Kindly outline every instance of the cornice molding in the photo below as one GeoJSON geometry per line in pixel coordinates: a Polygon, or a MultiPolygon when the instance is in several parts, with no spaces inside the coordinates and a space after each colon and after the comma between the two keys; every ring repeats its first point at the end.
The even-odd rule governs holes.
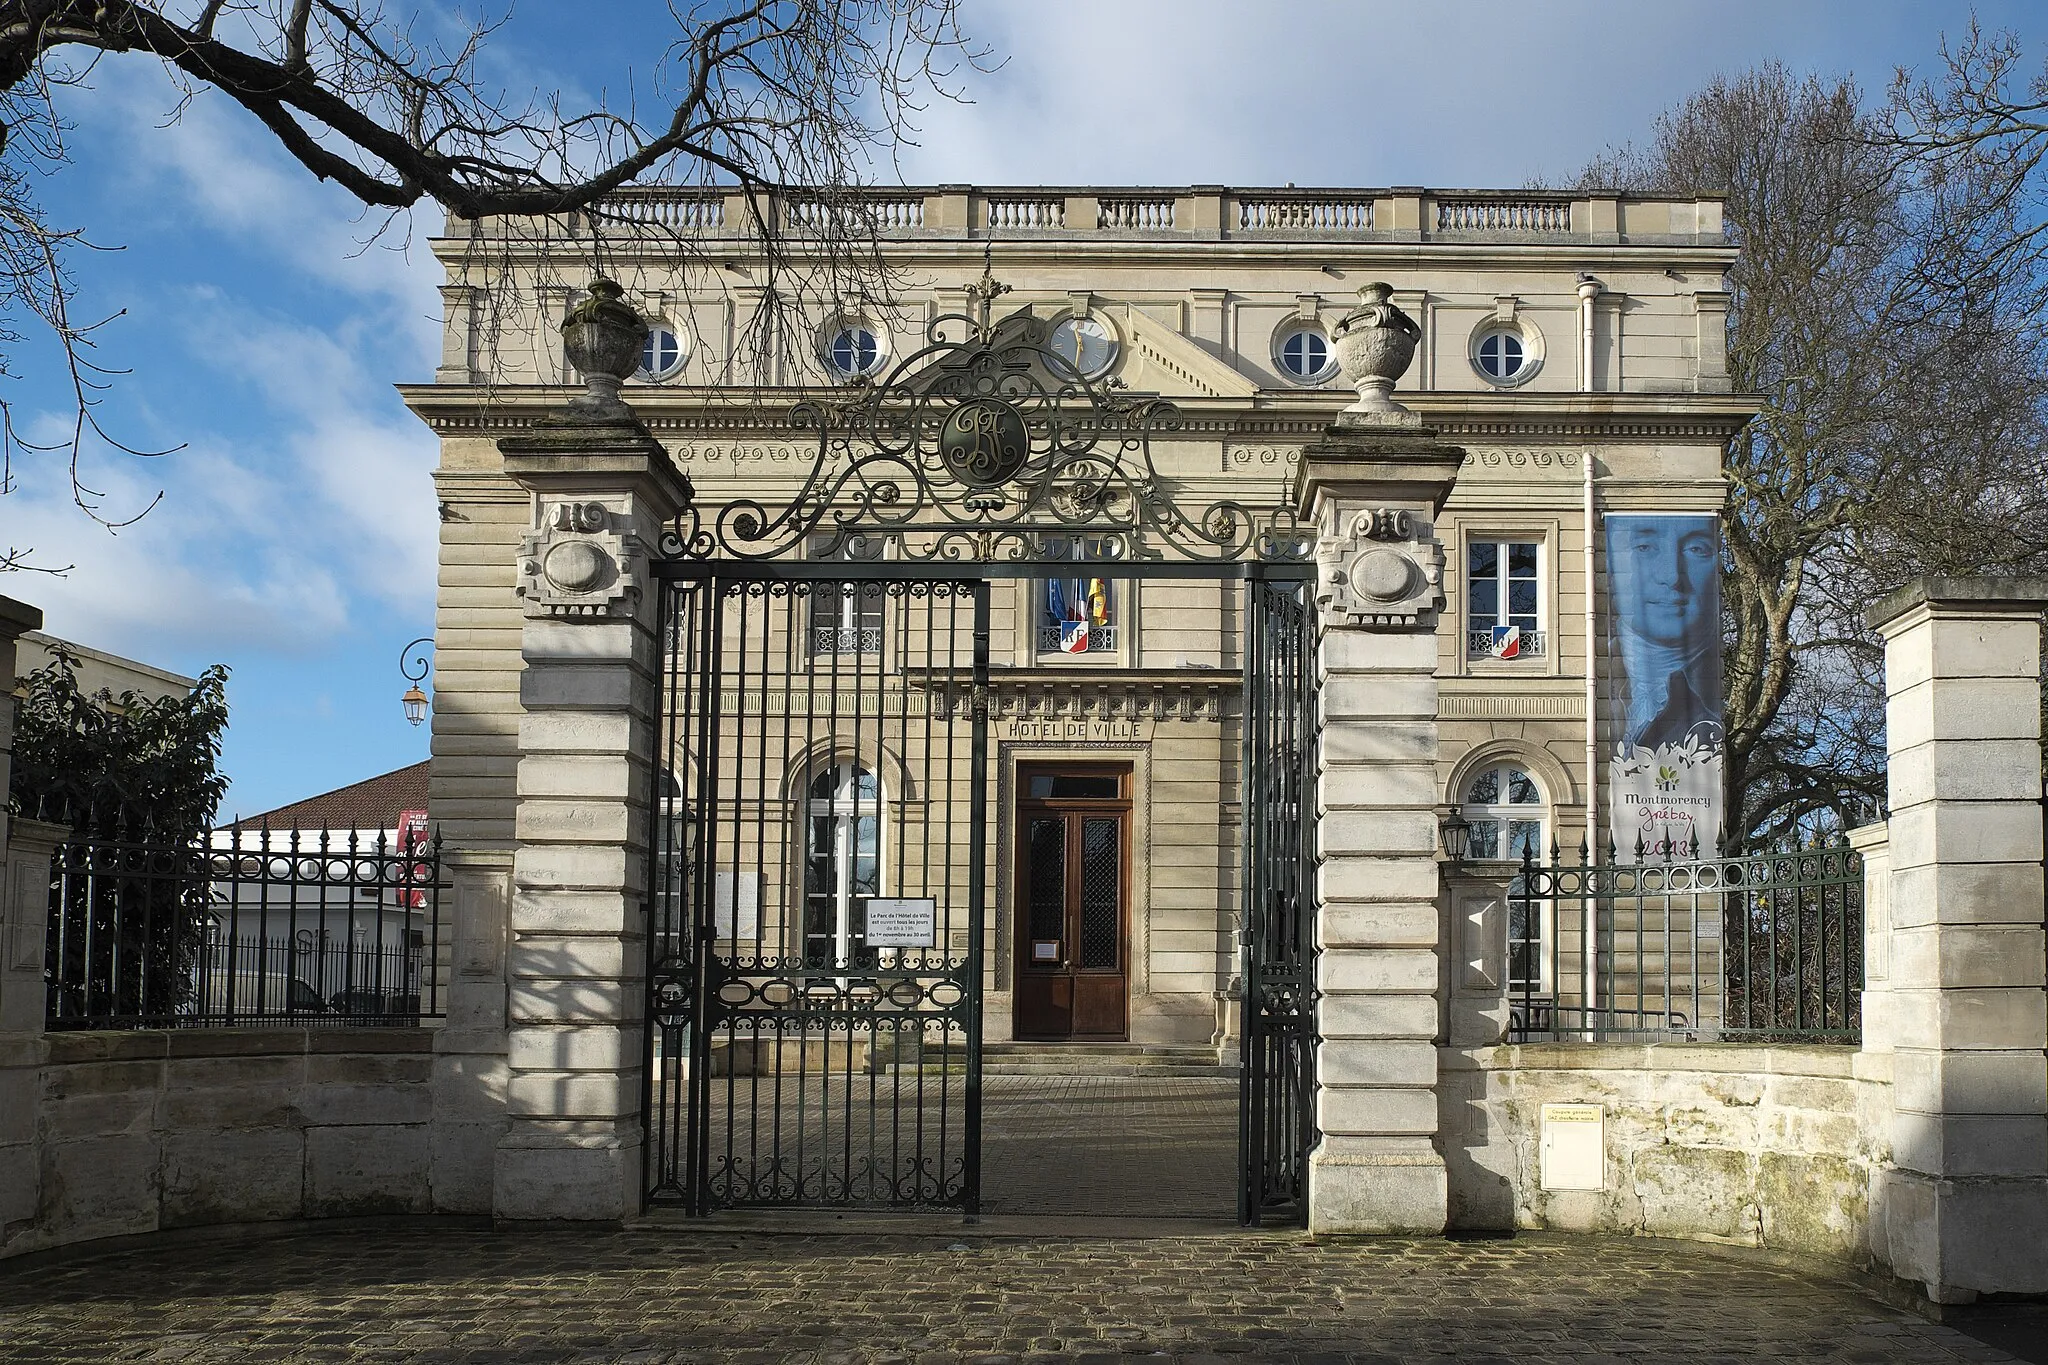
{"type": "MultiPolygon", "coordinates": [[[[1406,393],[1399,395],[1444,440],[1461,443],[1651,439],[1725,441],[1746,426],[1758,406],[1750,396],[1737,394],[1519,394],[1512,396],[1406,393]]],[[[628,390],[627,397],[648,429],[667,440],[722,439],[805,440],[791,430],[785,414],[807,391],[792,388],[752,390],[742,401],[715,390],[628,390]]],[[[1295,444],[1318,439],[1344,406],[1342,394],[1263,393],[1249,400],[1176,399],[1183,421],[1159,443],[1209,440],[1295,444]]],[[[578,392],[565,386],[474,386],[422,384],[398,386],[402,399],[437,435],[502,437],[523,431],[578,392]]]]}

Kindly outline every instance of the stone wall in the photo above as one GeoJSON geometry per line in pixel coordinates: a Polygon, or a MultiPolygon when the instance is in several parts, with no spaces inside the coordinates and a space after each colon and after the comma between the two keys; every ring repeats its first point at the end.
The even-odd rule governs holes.
{"type": "Polygon", "coordinates": [[[241,1029],[55,1033],[6,1045],[37,1050],[39,1057],[3,1059],[37,1075],[37,1100],[0,1127],[0,1258],[93,1239],[198,1225],[430,1211],[431,1031],[397,1029],[241,1029]]]}
{"type": "Polygon", "coordinates": [[[1441,1125],[1450,1176],[1450,1215],[1453,1228],[1594,1231],[1712,1241],[1862,1264],[1868,1254],[1871,1171],[1881,1166],[1890,1087],[1881,1060],[1843,1047],[1661,1044],[1652,1046],[1545,1044],[1442,1050],[1441,1125]],[[1543,1104],[1598,1104],[1604,1107],[1606,1180],[1601,1191],[1545,1191],[1540,1178],[1539,1147],[1543,1104]]]}

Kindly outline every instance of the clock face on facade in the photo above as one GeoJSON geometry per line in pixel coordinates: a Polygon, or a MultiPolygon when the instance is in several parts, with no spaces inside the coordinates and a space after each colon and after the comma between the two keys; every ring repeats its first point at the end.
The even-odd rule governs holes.
{"type": "Polygon", "coordinates": [[[1000,399],[984,397],[963,402],[948,415],[940,431],[938,446],[942,462],[961,482],[974,487],[994,487],[1013,480],[1029,458],[1029,436],[1023,418],[1011,404],[1000,399]]]}

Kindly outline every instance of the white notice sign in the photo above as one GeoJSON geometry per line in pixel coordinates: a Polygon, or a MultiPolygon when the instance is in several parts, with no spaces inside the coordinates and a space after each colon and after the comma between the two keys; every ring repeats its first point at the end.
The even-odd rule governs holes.
{"type": "Polygon", "coordinates": [[[936,946],[936,901],[932,898],[871,898],[867,901],[865,942],[869,948],[930,948],[936,946]]]}
{"type": "Polygon", "coordinates": [[[714,894],[715,932],[720,939],[741,939],[754,937],[758,931],[760,888],[760,873],[749,871],[718,870],[715,875],[714,894]]]}
{"type": "Polygon", "coordinates": [[[1540,1160],[1540,1184],[1544,1190],[1600,1190],[1605,1188],[1604,1148],[1604,1110],[1600,1104],[1544,1104],[1541,1109],[1540,1160]]]}

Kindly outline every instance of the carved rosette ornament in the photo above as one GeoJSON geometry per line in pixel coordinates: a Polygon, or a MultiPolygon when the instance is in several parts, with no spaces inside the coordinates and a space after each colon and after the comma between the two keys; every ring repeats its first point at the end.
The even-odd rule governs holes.
{"type": "Polygon", "coordinates": [[[637,543],[612,528],[616,515],[599,501],[555,502],[544,507],[541,528],[527,533],[521,540],[516,591],[523,600],[528,617],[584,618],[631,615],[640,590],[640,575],[634,569],[640,556],[637,543]]]}
{"type": "Polygon", "coordinates": [[[1317,548],[1317,600],[1325,625],[1414,629],[1433,628],[1435,614],[1443,605],[1444,548],[1434,537],[1432,524],[1411,511],[1376,509],[1346,515],[1341,535],[1320,539],[1317,548]]]}
{"type": "Polygon", "coordinates": [[[1343,411],[1355,414],[1400,413],[1408,410],[1392,398],[1395,383],[1410,366],[1420,335],[1420,326],[1391,301],[1392,285],[1375,281],[1358,290],[1360,305],[1345,315],[1332,330],[1332,341],[1343,375],[1359,392],[1359,400],[1343,411]]]}

